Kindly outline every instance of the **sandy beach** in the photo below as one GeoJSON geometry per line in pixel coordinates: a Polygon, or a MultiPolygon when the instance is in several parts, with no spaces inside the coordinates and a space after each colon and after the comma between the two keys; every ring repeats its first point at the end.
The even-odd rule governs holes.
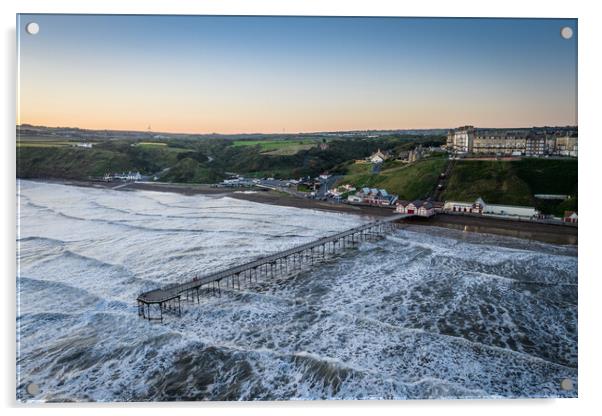
{"type": "MultiPolygon", "coordinates": [[[[388,208],[350,205],[302,198],[260,188],[254,189],[240,189],[218,188],[202,184],[186,184],[164,183],[134,182],[125,184],[121,183],[72,180],[44,180],[44,182],[62,183],[67,185],[113,189],[120,191],[140,190],[179,193],[185,195],[195,195],[200,194],[218,196],[222,195],[230,197],[259,203],[360,215],[378,218],[393,215],[394,211],[388,208]]],[[[422,218],[416,217],[401,221],[406,224],[433,226],[455,229],[469,232],[488,233],[563,245],[578,245],[578,231],[577,227],[550,224],[534,223],[487,217],[462,216],[445,214],[439,214],[429,218],[422,218]]]]}

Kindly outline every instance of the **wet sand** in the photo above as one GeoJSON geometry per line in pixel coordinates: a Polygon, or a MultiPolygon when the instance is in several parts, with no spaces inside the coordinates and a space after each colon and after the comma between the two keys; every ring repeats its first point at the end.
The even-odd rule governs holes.
{"type": "Polygon", "coordinates": [[[482,217],[464,216],[445,214],[438,214],[430,218],[415,217],[404,220],[403,222],[414,225],[425,225],[442,227],[470,232],[494,234],[544,242],[548,243],[566,245],[578,245],[578,228],[572,226],[536,223],[487,217],[482,217]]]}
{"type": "MultiPolygon", "coordinates": [[[[121,191],[141,190],[179,193],[185,195],[194,195],[201,194],[218,196],[222,195],[248,201],[274,205],[339,212],[374,217],[386,217],[394,214],[393,209],[389,208],[349,205],[298,197],[281,192],[272,191],[261,188],[252,189],[246,188],[216,188],[209,185],[188,184],[152,183],[141,182],[124,184],[117,182],[102,182],[71,180],[43,180],[47,182],[60,183],[68,185],[113,189],[121,191]]],[[[464,216],[444,214],[438,214],[430,218],[413,217],[402,222],[408,224],[434,226],[449,228],[470,232],[495,234],[556,244],[569,245],[578,245],[578,231],[577,227],[549,224],[534,223],[487,217],[464,216]]]]}
{"type": "Polygon", "coordinates": [[[271,191],[264,188],[217,188],[206,185],[168,184],[144,183],[135,183],[121,189],[125,190],[133,190],[131,189],[170,192],[175,192],[187,195],[203,194],[210,195],[223,195],[234,198],[254,202],[275,205],[301,208],[306,209],[314,209],[378,217],[384,217],[392,215],[394,213],[393,209],[389,208],[350,205],[339,203],[333,203],[290,195],[283,192],[271,191]]]}

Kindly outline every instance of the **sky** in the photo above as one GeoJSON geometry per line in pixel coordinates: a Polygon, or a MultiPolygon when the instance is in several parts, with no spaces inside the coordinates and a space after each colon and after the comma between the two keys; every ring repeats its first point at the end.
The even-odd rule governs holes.
{"type": "Polygon", "coordinates": [[[449,128],[469,124],[481,127],[518,127],[577,124],[577,19],[482,19],[183,16],[38,15],[22,14],[17,17],[19,66],[17,124],[26,124],[119,130],[145,130],[190,133],[286,133],[347,130],[449,128]],[[575,34],[569,41],[560,36],[561,27],[570,26],[575,34]],[[24,29],[29,22],[39,23],[39,34],[31,35],[24,29]]]}

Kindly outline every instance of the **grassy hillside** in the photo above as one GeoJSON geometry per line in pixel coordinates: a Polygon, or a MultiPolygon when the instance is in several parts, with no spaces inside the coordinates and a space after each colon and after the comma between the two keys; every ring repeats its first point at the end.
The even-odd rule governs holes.
{"type": "Polygon", "coordinates": [[[204,166],[196,160],[188,157],[177,162],[166,174],[161,177],[161,181],[187,183],[212,183],[224,179],[225,176],[221,175],[210,169],[204,166]]]}
{"type": "Polygon", "coordinates": [[[79,149],[67,147],[28,147],[17,149],[17,177],[26,178],[43,178],[47,177],[60,178],[85,178],[91,176],[103,176],[106,172],[127,170],[133,167],[126,155],[106,150],[88,149],[79,149]]]}
{"type": "Polygon", "coordinates": [[[513,168],[519,178],[527,183],[534,194],[556,194],[577,195],[577,190],[578,163],[576,159],[567,160],[529,159],[522,159],[524,160],[512,162],[513,168]]]}
{"type": "Polygon", "coordinates": [[[357,187],[372,187],[385,188],[388,192],[396,194],[402,199],[410,200],[424,198],[432,191],[437,182],[438,176],[444,168],[446,160],[439,158],[423,160],[409,165],[405,165],[395,162],[386,163],[382,171],[376,174],[372,173],[372,166],[367,164],[354,164],[349,166],[348,173],[339,183],[350,183],[357,187]]]}
{"type": "Polygon", "coordinates": [[[17,176],[23,178],[75,178],[79,179],[102,176],[108,172],[115,172],[131,170],[136,170],[147,174],[156,172],[177,162],[177,156],[180,150],[159,146],[113,146],[107,145],[105,146],[96,146],[91,149],[76,148],[68,146],[33,146],[17,147],[17,176]]]}
{"type": "Polygon", "coordinates": [[[492,161],[458,161],[455,165],[445,191],[442,196],[444,200],[473,201],[480,196],[488,203],[502,203],[514,205],[532,205],[531,191],[527,183],[518,177],[510,162],[492,161]]]}
{"type": "Polygon", "coordinates": [[[447,187],[442,196],[444,200],[472,201],[481,196],[486,202],[503,204],[535,206],[543,212],[562,216],[563,211],[577,209],[577,160],[524,159],[519,161],[472,161],[466,160],[457,162],[448,181],[447,187]],[[571,199],[563,202],[559,201],[546,201],[535,199],[533,194],[559,194],[572,195],[571,199]]]}

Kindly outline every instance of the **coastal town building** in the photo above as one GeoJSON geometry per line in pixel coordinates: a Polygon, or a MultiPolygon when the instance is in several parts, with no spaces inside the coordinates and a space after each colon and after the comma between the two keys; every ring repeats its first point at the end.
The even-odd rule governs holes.
{"type": "Polygon", "coordinates": [[[452,152],[457,153],[469,153],[473,151],[473,146],[476,133],[476,129],[472,126],[465,126],[449,131],[447,137],[447,149],[452,152]]]}
{"type": "Polygon", "coordinates": [[[563,156],[568,156],[577,157],[578,152],[578,148],[577,137],[564,136],[556,138],[556,146],[555,144],[556,153],[563,156]]]}
{"type": "MultiPolygon", "coordinates": [[[[335,198],[340,198],[347,194],[351,193],[356,191],[356,188],[349,184],[344,184],[339,186],[338,186],[327,191],[325,195],[335,198]]],[[[357,201],[360,202],[362,201],[357,201]]]]}
{"type": "Polygon", "coordinates": [[[79,142],[74,144],[75,147],[91,149],[93,147],[93,143],[85,142],[79,142]]]}
{"type": "Polygon", "coordinates": [[[479,197],[475,202],[466,202],[450,201],[446,201],[443,208],[445,211],[458,212],[478,214],[482,214],[485,205],[484,201],[479,197]]]}
{"type": "Polygon", "coordinates": [[[382,163],[386,160],[388,159],[388,155],[383,152],[379,149],[377,151],[369,157],[369,161],[374,164],[378,163],[382,163]]]}
{"type": "Polygon", "coordinates": [[[458,154],[468,154],[466,153],[501,156],[523,156],[538,157],[548,155],[568,156],[577,157],[577,136],[576,131],[569,131],[569,133],[558,131],[547,132],[546,130],[535,129],[503,130],[499,129],[491,130],[478,130],[471,126],[464,126],[449,131],[447,138],[447,152],[458,154]]]}
{"type": "Polygon", "coordinates": [[[508,216],[526,218],[533,218],[538,217],[539,213],[534,207],[522,206],[503,205],[493,204],[487,204],[483,210],[483,214],[491,215],[508,216]]]}
{"type": "Polygon", "coordinates": [[[108,173],[104,175],[103,180],[109,182],[114,181],[112,180],[134,181],[138,181],[143,179],[142,175],[138,171],[134,172],[130,171],[129,172],[115,173],[108,173]]]}
{"type": "Polygon", "coordinates": [[[395,211],[400,214],[417,215],[423,217],[430,217],[435,215],[436,211],[435,207],[432,202],[426,201],[399,201],[397,202],[395,211]]]}
{"type": "Polygon", "coordinates": [[[409,151],[407,160],[411,163],[415,162],[423,158],[425,153],[423,148],[420,144],[414,149],[410,151],[409,151]]]}
{"type": "Polygon", "coordinates": [[[494,216],[501,216],[523,218],[535,218],[539,216],[539,212],[534,207],[493,204],[487,204],[480,197],[474,202],[446,201],[444,205],[444,211],[455,213],[461,213],[478,214],[494,216]]]}
{"type": "Polygon", "coordinates": [[[394,206],[398,199],[397,195],[390,194],[384,189],[372,188],[364,187],[358,191],[353,195],[349,195],[347,199],[348,203],[360,203],[372,205],[383,206],[394,206]]]}
{"type": "Polygon", "coordinates": [[[541,156],[546,154],[546,137],[542,135],[533,134],[526,137],[525,144],[525,150],[524,154],[527,156],[541,156]]]}
{"type": "Polygon", "coordinates": [[[578,222],[578,217],[577,212],[573,211],[566,211],[564,212],[563,221],[567,223],[572,223],[577,224],[578,222]]]}
{"type": "Polygon", "coordinates": [[[406,161],[408,160],[409,155],[409,151],[405,150],[403,151],[401,151],[398,153],[397,160],[406,161]]]}

